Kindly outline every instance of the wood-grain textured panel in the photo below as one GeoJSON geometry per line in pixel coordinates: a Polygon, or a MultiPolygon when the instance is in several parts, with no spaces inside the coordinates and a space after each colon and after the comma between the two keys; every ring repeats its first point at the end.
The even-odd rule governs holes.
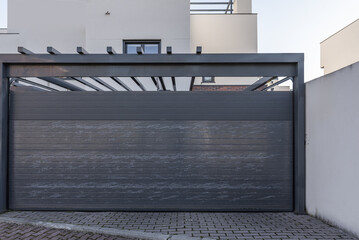
{"type": "MultiPolygon", "coordinates": [[[[201,93],[185,98],[183,105],[177,102],[183,95],[176,96],[147,94],[107,95],[102,93],[93,96],[102,98],[118,112],[117,119],[108,118],[106,111],[101,113],[102,119],[92,118],[85,120],[70,114],[68,119],[56,119],[65,112],[56,113],[56,107],[64,108],[60,103],[50,110],[55,119],[46,117],[49,110],[47,98],[57,98],[52,94],[36,95],[15,93],[12,97],[12,117],[10,123],[10,209],[19,210],[163,210],[182,211],[186,210],[211,211],[293,211],[293,145],[292,122],[287,113],[291,111],[291,100],[285,95],[271,95],[255,94],[261,100],[263,105],[248,111],[243,101],[252,101],[252,94],[214,95],[201,93]],[[164,119],[143,119],[145,115],[138,115],[132,120],[127,120],[120,116],[120,112],[136,109],[139,113],[149,107],[146,100],[153,99],[163,111],[164,119]],[[205,109],[205,102],[211,102],[211,96],[218,100],[231,102],[227,107],[221,109],[222,116],[211,119],[205,119],[207,109],[197,113],[196,103],[202,104],[205,109]],[[161,103],[161,98],[167,105],[169,100],[174,101],[173,108],[186,107],[193,113],[182,118],[182,111],[165,111],[171,107],[161,103]],[[39,110],[37,115],[40,119],[31,119],[31,102],[34,108],[39,110]],[[256,117],[242,118],[234,114],[239,108],[242,115],[252,116],[253,111],[258,113],[256,117]],[[274,108],[281,108],[276,118],[268,118],[274,108]],[[133,100],[140,102],[142,98],[144,105],[133,105],[133,100]],[[168,113],[177,116],[170,119],[166,117],[168,113]],[[204,113],[203,120],[196,119],[200,114],[204,113]],[[18,108],[29,109],[22,113],[18,108]],[[121,97],[121,105],[115,105],[121,97]],[[266,115],[259,113],[265,108],[266,115]],[[279,104],[285,98],[288,102],[279,104]]],[[[80,92],[72,101],[84,96],[83,105],[92,110],[87,113],[95,113],[101,105],[91,106],[94,101],[85,94],[80,92]]],[[[77,102],[72,107],[68,102],[67,107],[73,110],[82,105],[77,102]]],[[[66,94],[60,93],[61,99],[67,102],[66,94]]]]}

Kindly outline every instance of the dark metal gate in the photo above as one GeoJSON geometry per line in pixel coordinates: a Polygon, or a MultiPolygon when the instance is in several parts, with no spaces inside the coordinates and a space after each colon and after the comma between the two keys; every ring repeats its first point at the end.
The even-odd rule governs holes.
{"type": "Polygon", "coordinates": [[[107,50],[108,54],[87,54],[81,46],[77,50],[79,54],[61,54],[49,46],[47,54],[34,54],[23,48],[18,48],[21,54],[0,54],[0,114],[0,211],[13,210],[164,210],[182,211],[186,210],[209,211],[292,211],[305,214],[305,143],[304,64],[303,54],[202,54],[172,54],[171,48],[167,48],[167,54],[149,55],[128,55],[116,54],[110,46],[107,50]],[[243,92],[192,92],[195,79],[206,76],[237,79],[249,77],[261,78],[243,92]],[[264,85],[279,77],[273,86],[288,80],[293,80],[293,92],[268,92],[264,85]],[[184,77],[190,82],[187,92],[179,92],[184,77]],[[32,90],[25,92],[10,91],[10,85],[32,90]],[[132,86],[127,85],[124,78],[132,80],[132,86]]]}
{"type": "Polygon", "coordinates": [[[10,151],[10,209],[17,210],[197,210],[235,210],[258,211],[268,210],[293,211],[293,105],[291,92],[126,92],[119,93],[102,92],[14,92],[11,94],[10,151]]]}

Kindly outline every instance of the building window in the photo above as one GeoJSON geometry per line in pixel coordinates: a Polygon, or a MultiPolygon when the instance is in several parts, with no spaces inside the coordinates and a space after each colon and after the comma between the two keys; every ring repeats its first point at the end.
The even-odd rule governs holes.
{"type": "Polygon", "coordinates": [[[215,77],[202,77],[202,83],[215,83],[215,77]]]}
{"type": "Polygon", "coordinates": [[[144,54],[160,54],[161,52],[161,42],[158,40],[125,40],[124,43],[124,51],[122,51],[126,54],[137,54],[137,47],[141,47],[144,54]]]}

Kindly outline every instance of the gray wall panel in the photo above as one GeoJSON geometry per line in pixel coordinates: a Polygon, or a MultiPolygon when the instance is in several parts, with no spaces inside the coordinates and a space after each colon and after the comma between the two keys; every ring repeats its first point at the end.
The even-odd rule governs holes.
{"type": "MultiPolygon", "coordinates": [[[[98,94],[93,98],[102,97],[118,112],[117,119],[108,118],[107,113],[103,111],[101,121],[90,117],[100,106],[90,107],[95,100],[89,98],[82,103],[93,110],[88,112],[91,120],[82,120],[71,114],[68,120],[60,120],[55,117],[65,113],[54,114],[54,119],[46,118],[48,112],[56,113],[57,108],[63,108],[62,102],[55,104],[52,109],[48,109],[46,97],[57,98],[52,94],[37,95],[16,93],[12,95],[12,117],[10,124],[10,208],[16,210],[184,210],[222,211],[226,210],[267,211],[293,211],[293,149],[292,121],[287,114],[292,112],[290,94],[236,93],[228,95],[223,93],[191,93],[179,93],[174,96],[148,93],[136,94],[98,94]],[[163,111],[163,116],[172,115],[171,120],[155,120],[136,115],[134,120],[124,120],[120,113],[136,107],[138,112],[149,108],[145,99],[154,99],[163,111]],[[220,109],[221,114],[213,119],[195,120],[193,116],[198,116],[197,111],[206,116],[209,110],[196,108],[196,103],[204,105],[212,101],[211,97],[219,99],[225,98],[229,103],[226,108],[220,109]],[[254,95],[262,100],[261,105],[247,111],[243,102],[247,101],[250,106],[254,95]],[[245,116],[253,116],[253,111],[258,114],[253,119],[245,120],[234,113],[241,110],[245,116]],[[187,96],[197,101],[180,104],[177,99],[187,96]],[[174,111],[181,106],[187,108],[193,113],[184,117],[182,111],[174,111]],[[143,100],[143,107],[133,105],[133,96],[139,101],[143,100]],[[280,108],[275,119],[267,117],[276,108],[280,108]],[[39,119],[31,119],[31,110],[37,110],[39,119]],[[172,111],[167,105],[169,100],[173,100],[172,111]],[[17,108],[30,109],[22,113],[17,108]],[[120,97],[122,105],[115,105],[120,97]],[[30,107],[29,102],[34,103],[33,108],[30,107]],[[263,115],[260,111],[265,111],[268,115],[263,115]],[[240,104],[231,104],[239,100],[240,104]]],[[[81,92],[78,96],[88,97],[81,92]]],[[[69,103],[66,110],[71,110],[69,103]]],[[[74,105],[74,109],[81,105],[74,105]]]]}

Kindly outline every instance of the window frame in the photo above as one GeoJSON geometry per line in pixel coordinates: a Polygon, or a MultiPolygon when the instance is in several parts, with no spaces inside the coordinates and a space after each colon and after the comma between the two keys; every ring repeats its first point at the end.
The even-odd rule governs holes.
{"type": "Polygon", "coordinates": [[[202,83],[215,83],[215,77],[214,76],[208,77],[204,77],[203,75],[202,79],[202,83]],[[205,78],[211,78],[211,80],[210,81],[206,81],[205,78]]]}
{"type": "MultiPolygon", "coordinates": [[[[155,54],[161,54],[161,40],[123,40],[123,54],[130,54],[127,52],[127,48],[128,44],[139,44],[144,50],[144,46],[147,44],[157,44],[158,46],[158,53],[152,53],[155,54]]],[[[145,52],[144,54],[146,54],[145,52]]]]}

